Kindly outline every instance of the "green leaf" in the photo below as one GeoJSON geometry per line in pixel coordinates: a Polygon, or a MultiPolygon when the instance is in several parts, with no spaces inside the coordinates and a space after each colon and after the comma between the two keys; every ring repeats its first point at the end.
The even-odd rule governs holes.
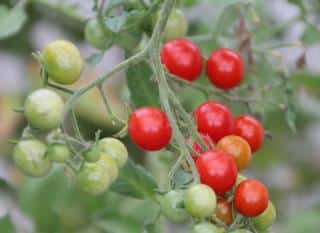
{"type": "Polygon", "coordinates": [[[181,188],[188,184],[192,181],[193,177],[191,173],[189,173],[185,172],[181,167],[180,169],[178,169],[174,176],[174,181],[173,179],[174,185],[174,187],[177,189],[181,188]]]}
{"type": "Polygon", "coordinates": [[[119,173],[119,177],[112,187],[112,190],[118,193],[126,195],[132,197],[140,199],[150,198],[154,195],[154,191],[157,187],[156,182],[150,173],[143,167],[134,163],[133,161],[129,160],[126,165],[119,173]]]}
{"type": "Polygon", "coordinates": [[[6,9],[3,5],[0,9],[0,40],[3,39],[7,38],[14,35],[20,31],[27,19],[27,16],[25,12],[25,1],[23,1],[22,4],[18,3],[15,7],[10,10],[6,9]]]}
{"type": "Polygon", "coordinates": [[[302,40],[305,44],[309,44],[309,45],[311,44],[318,43],[320,39],[320,33],[316,28],[312,26],[308,26],[306,29],[302,38],[302,40]]]}
{"type": "Polygon", "coordinates": [[[149,66],[145,63],[140,63],[142,64],[132,66],[128,69],[127,74],[127,83],[133,103],[136,107],[149,106],[159,106],[159,94],[157,84],[151,80],[152,72],[149,66]]]}
{"type": "Polygon", "coordinates": [[[125,12],[119,16],[111,17],[106,18],[105,22],[107,26],[112,32],[116,33],[120,32],[122,28],[125,24],[127,19],[128,14],[125,12]]]}
{"type": "Polygon", "coordinates": [[[16,233],[15,228],[11,220],[10,216],[7,215],[1,218],[0,219],[0,227],[1,233],[16,233]]]}

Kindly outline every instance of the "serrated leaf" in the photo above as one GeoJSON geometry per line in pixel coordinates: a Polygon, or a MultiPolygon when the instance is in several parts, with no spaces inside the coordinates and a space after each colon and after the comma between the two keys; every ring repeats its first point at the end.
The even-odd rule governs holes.
{"type": "Polygon", "coordinates": [[[157,84],[151,80],[152,72],[149,66],[145,63],[140,63],[142,64],[132,66],[128,69],[127,74],[127,84],[130,91],[130,95],[134,105],[137,107],[146,106],[159,106],[159,94],[157,84]]]}
{"type": "Polygon", "coordinates": [[[7,215],[5,216],[0,218],[0,227],[1,233],[12,233],[16,232],[15,229],[14,225],[13,224],[9,215],[7,215]]]}
{"type": "Polygon", "coordinates": [[[135,198],[141,199],[150,198],[154,195],[154,191],[157,187],[157,183],[149,172],[143,167],[134,163],[132,160],[129,160],[126,165],[119,173],[119,177],[112,187],[112,190],[118,193],[135,198]]]}
{"type": "Polygon", "coordinates": [[[20,31],[27,19],[27,16],[25,12],[25,4],[20,4],[18,3],[15,7],[10,10],[7,10],[3,7],[1,7],[0,22],[0,40],[3,39],[7,38],[14,35],[20,31]]]}

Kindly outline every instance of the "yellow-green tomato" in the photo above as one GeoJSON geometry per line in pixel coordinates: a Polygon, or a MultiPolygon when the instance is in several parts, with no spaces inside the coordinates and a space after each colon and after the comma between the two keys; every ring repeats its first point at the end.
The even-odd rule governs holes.
{"type": "Polygon", "coordinates": [[[70,151],[68,147],[64,144],[56,143],[48,146],[47,155],[50,161],[54,162],[61,163],[65,162],[70,156],[70,151]]]}
{"type": "Polygon", "coordinates": [[[267,209],[260,215],[256,217],[252,218],[253,223],[256,229],[259,230],[264,230],[268,228],[275,222],[276,216],[276,210],[272,202],[270,201],[269,201],[267,209]]]}
{"type": "Polygon", "coordinates": [[[223,228],[219,228],[212,224],[207,222],[203,222],[193,226],[192,231],[192,233],[223,233],[224,231],[224,229],[223,228]]]}
{"type": "Polygon", "coordinates": [[[58,83],[67,85],[72,84],[80,78],[84,65],[82,57],[81,57],[79,49],[72,43],[68,41],[64,40],[58,40],[50,43],[44,48],[42,54],[42,58],[46,71],[48,72],[49,78],[58,83]]]}
{"type": "Polygon", "coordinates": [[[94,47],[101,50],[105,50],[111,47],[113,42],[112,36],[113,38],[112,32],[105,27],[103,29],[96,18],[93,18],[88,21],[85,27],[85,28],[84,32],[86,41],[92,45],[94,47]]]}
{"type": "Polygon", "coordinates": [[[194,217],[201,218],[210,217],[214,212],[216,208],[216,196],[214,192],[209,186],[202,184],[197,184],[186,190],[184,200],[184,204],[187,211],[190,215],[194,217]]]}
{"type": "Polygon", "coordinates": [[[159,197],[159,200],[161,208],[162,214],[168,218],[171,222],[176,223],[182,223],[188,220],[189,216],[185,209],[183,208],[184,196],[184,192],[181,190],[172,190],[164,195],[159,197]]]}
{"type": "Polygon", "coordinates": [[[236,230],[235,230],[229,233],[250,233],[252,232],[246,229],[238,229],[236,230]]]}
{"type": "Polygon", "coordinates": [[[53,129],[58,128],[61,121],[63,115],[64,103],[62,99],[58,94],[51,90],[47,89],[40,89],[31,93],[27,98],[24,105],[24,113],[27,120],[30,125],[35,128],[45,131],[53,129]]]}
{"type": "Polygon", "coordinates": [[[86,161],[89,162],[97,162],[100,158],[100,152],[97,146],[95,145],[93,146],[86,151],[85,151],[83,155],[86,161]]]}
{"type": "Polygon", "coordinates": [[[111,156],[116,162],[119,168],[123,167],[127,161],[128,157],[128,152],[126,147],[120,140],[113,138],[102,138],[98,143],[98,147],[100,151],[105,153],[111,156]]]}
{"type": "Polygon", "coordinates": [[[15,146],[13,155],[14,161],[17,166],[21,171],[27,175],[35,177],[41,177],[46,175],[50,172],[51,164],[46,154],[46,145],[40,141],[31,139],[33,140],[22,140],[15,146]]]}

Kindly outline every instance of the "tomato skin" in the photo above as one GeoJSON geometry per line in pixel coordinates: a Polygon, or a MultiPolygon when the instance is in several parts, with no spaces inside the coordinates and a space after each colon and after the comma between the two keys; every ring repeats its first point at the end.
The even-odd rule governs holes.
{"type": "MultiPolygon", "coordinates": [[[[193,150],[199,154],[203,153],[207,150],[204,150],[204,148],[202,148],[201,144],[197,141],[192,144],[192,146],[193,150]]],[[[211,141],[209,137],[205,135],[201,134],[200,135],[200,136],[203,142],[204,142],[208,149],[212,149],[211,141]]],[[[196,162],[196,161],[198,157],[199,156],[195,153],[191,153],[191,155],[194,161],[196,162]]]]}
{"type": "Polygon", "coordinates": [[[214,190],[216,194],[221,195],[231,190],[235,183],[237,178],[237,169],[236,164],[232,157],[228,154],[220,150],[210,150],[200,155],[196,162],[196,166],[200,175],[201,183],[205,184],[209,186],[214,190]]]}
{"type": "Polygon", "coordinates": [[[193,81],[197,79],[200,75],[202,71],[203,63],[201,54],[197,46],[190,41],[185,39],[175,39],[164,44],[161,50],[161,61],[166,67],[169,72],[170,73],[180,78],[184,79],[188,81],[193,81]]]}
{"type": "Polygon", "coordinates": [[[271,226],[275,222],[276,216],[276,210],[272,202],[270,201],[269,201],[267,209],[261,214],[258,216],[253,218],[252,220],[254,225],[257,230],[265,230],[271,226]]]}
{"type": "Polygon", "coordinates": [[[185,209],[181,207],[183,205],[184,199],[184,192],[181,190],[172,190],[164,195],[164,196],[159,197],[160,206],[161,208],[162,214],[168,218],[171,222],[176,223],[182,223],[187,221],[189,217],[189,216],[185,209]]]}
{"type": "Polygon", "coordinates": [[[95,18],[89,20],[86,24],[84,32],[86,41],[92,45],[94,47],[101,50],[105,50],[111,47],[113,42],[112,39],[113,36],[111,31],[109,31],[106,27],[104,32],[99,24],[98,20],[95,18]]]}
{"type": "Polygon", "coordinates": [[[48,89],[38,89],[30,94],[26,99],[24,105],[24,114],[28,122],[32,127],[45,131],[51,130],[59,127],[63,114],[64,104],[62,98],[57,94],[53,91],[48,89]]]}
{"type": "Polygon", "coordinates": [[[253,117],[248,115],[244,115],[240,116],[235,119],[234,128],[234,134],[239,136],[245,139],[249,144],[253,153],[255,153],[262,145],[264,138],[264,130],[260,122],[253,117]]]}
{"type": "Polygon", "coordinates": [[[269,197],[267,188],[260,182],[256,180],[252,179],[247,179],[239,184],[236,189],[234,195],[234,204],[235,208],[238,212],[244,216],[249,217],[255,217],[263,213],[267,209],[268,205],[269,197]]]}
{"type": "Polygon", "coordinates": [[[145,107],[138,109],[132,113],[129,119],[129,132],[130,136],[134,143],[143,149],[152,151],[159,150],[166,146],[170,141],[172,134],[172,129],[170,125],[169,121],[165,113],[154,107],[145,107]]]}
{"type": "Polygon", "coordinates": [[[184,198],[184,204],[187,211],[191,216],[199,218],[203,218],[211,216],[214,212],[216,207],[216,196],[214,192],[209,186],[202,184],[198,184],[191,187],[187,190],[186,190],[184,198]]]}
{"type": "Polygon", "coordinates": [[[171,12],[166,25],[163,33],[164,35],[164,40],[167,41],[179,38],[184,38],[187,33],[188,28],[188,24],[186,19],[184,13],[179,9],[174,8],[171,12]]]}
{"type": "Polygon", "coordinates": [[[220,139],[227,135],[231,134],[233,127],[233,118],[232,114],[228,108],[224,105],[218,102],[209,101],[203,103],[195,110],[194,115],[199,132],[205,135],[209,135],[213,142],[217,143],[220,139]]]}
{"type": "Polygon", "coordinates": [[[208,77],[212,84],[222,89],[230,89],[240,84],[243,78],[244,74],[244,65],[241,57],[237,52],[225,48],[221,48],[214,51],[210,56],[207,61],[207,67],[206,65],[207,73],[208,77]]]}
{"type": "Polygon", "coordinates": [[[244,229],[238,229],[236,230],[235,230],[229,233],[253,233],[251,231],[244,229]]]}
{"type": "Polygon", "coordinates": [[[233,219],[232,208],[232,204],[225,199],[223,198],[218,198],[216,211],[215,212],[216,217],[227,225],[229,225],[233,223],[234,217],[233,219]]]}
{"type": "Polygon", "coordinates": [[[86,162],[93,163],[99,161],[100,157],[100,150],[96,147],[98,146],[94,145],[93,146],[84,152],[83,155],[86,161],[86,162]]]}
{"type": "Polygon", "coordinates": [[[112,157],[116,162],[119,168],[123,167],[127,161],[128,157],[128,152],[126,146],[119,140],[115,138],[102,138],[98,143],[98,149],[102,152],[104,152],[112,157]]]}
{"type": "Polygon", "coordinates": [[[219,228],[212,224],[207,222],[203,222],[193,226],[192,231],[191,233],[221,233],[225,231],[221,228],[219,228]]]}
{"type": "Polygon", "coordinates": [[[68,41],[64,40],[58,40],[50,43],[44,48],[42,54],[42,58],[45,68],[49,75],[49,78],[56,82],[60,84],[66,84],[64,85],[72,84],[77,81],[80,77],[84,66],[82,58],[78,49],[74,44],[68,41]]]}
{"type": "Polygon", "coordinates": [[[31,139],[29,140],[22,140],[15,146],[13,154],[13,158],[15,163],[20,170],[25,174],[29,176],[36,177],[40,177],[44,176],[48,174],[51,168],[51,163],[46,155],[46,145],[40,141],[31,139]]]}
{"type": "Polygon", "coordinates": [[[216,148],[224,151],[231,155],[234,158],[237,165],[238,171],[239,171],[245,168],[249,163],[251,159],[251,150],[250,146],[247,142],[247,141],[242,138],[238,136],[233,135],[229,135],[221,139],[218,143],[216,148]]]}
{"type": "Polygon", "coordinates": [[[56,143],[52,145],[49,145],[47,151],[47,155],[50,161],[59,163],[63,163],[64,162],[68,159],[69,159],[71,153],[69,149],[66,145],[57,143],[56,143]]]}

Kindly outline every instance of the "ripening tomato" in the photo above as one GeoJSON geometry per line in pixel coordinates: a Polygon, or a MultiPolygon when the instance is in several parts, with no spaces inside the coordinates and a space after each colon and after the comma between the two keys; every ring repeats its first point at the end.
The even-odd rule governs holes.
{"type": "Polygon", "coordinates": [[[244,115],[236,118],[234,124],[234,134],[239,136],[245,139],[249,144],[253,153],[257,151],[261,146],[263,142],[264,136],[264,130],[260,122],[253,117],[248,115],[244,115]]]}
{"type": "Polygon", "coordinates": [[[189,81],[193,81],[197,79],[200,75],[202,71],[203,62],[202,61],[202,57],[200,52],[197,46],[190,41],[185,39],[175,39],[164,44],[161,50],[161,61],[166,67],[169,72],[174,75],[178,77],[189,81]]]}
{"type": "Polygon", "coordinates": [[[208,149],[212,149],[212,144],[210,138],[208,136],[201,134],[200,135],[200,136],[202,140],[205,144],[207,147],[208,148],[203,148],[199,142],[197,141],[192,144],[192,147],[195,152],[199,153],[197,154],[195,153],[191,153],[191,155],[194,161],[196,161],[198,157],[198,154],[204,153],[202,152],[204,152],[208,149]]]}
{"type": "Polygon", "coordinates": [[[202,103],[195,111],[194,116],[197,124],[198,130],[201,134],[209,135],[212,140],[216,143],[222,138],[227,135],[231,134],[233,127],[233,118],[232,114],[228,108],[224,105],[218,102],[210,101],[202,103]]]}
{"type": "Polygon", "coordinates": [[[229,225],[233,223],[233,219],[232,208],[232,204],[225,199],[223,198],[218,198],[217,205],[215,213],[216,217],[227,225],[229,225]]]}
{"type": "Polygon", "coordinates": [[[235,183],[237,178],[237,168],[236,164],[234,160],[230,155],[223,151],[219,150],[210,150],[201,154],[196,162],[196,166],[200,175],[201,183],[205,184],[209,186],[214,190],[216,194],[221,195],[231,190],[235,183]]]}
{"type": "Polygon", "coordinates": [[[138,109],[131,114],[129,121],[129,133],[133,142],[143,149],[152,151],[161,149],[167,145],[170,141],[172,134],[172,129],[170,125],[169,121],[165,113],[154,107],[144,107],[139,109],[138,109]]]}
{"type": "Polygon", "coordinates": [[[234,87],[238,85],[242,81],[244,74],[244,65],[241,56],[236,52],[229,49],[221,48],[214,51],[210,56],[207,61],[207,73],[208,77],[212,84],[213,84],[219,88],[224,89],[229,89],[234,87]]]}
{"type": "Polygon", "coordinates": [[[250,146],[247,141],[242,138],[238,136],[232,135],[230,135],[223,138],[219,141],[216,148],[224,151],[231,155],[235,160],[237,167],[239,171],[245,168],[249,163],[251,159],[251,151],[250,146]]]}
{"type": "Polygon", "coordinates": [[[256,180],[252,179],[247,179],[239,184],[236,189],[234,195],[234,205],[236,210],[241,214],[246,217],[255,217],[263,213],[268,207],[269,197],[267,188],[260,182],[256,180]]]}

